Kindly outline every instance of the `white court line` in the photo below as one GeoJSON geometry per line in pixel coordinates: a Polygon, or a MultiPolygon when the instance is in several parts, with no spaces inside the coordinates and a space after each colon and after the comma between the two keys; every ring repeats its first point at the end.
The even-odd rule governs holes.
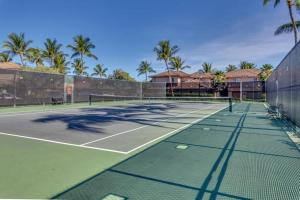
{"type": "Polygon", "coordinates": [[[192,122],[191,123],[181,127],[166,134],[152,140],[131,150],[125,153],[127,153],[128,154],[133,152],[143,147],[156,141],[161,139],[178,132],[191,126],[211,116],[229,107],[227,105],[227,107],[220,109],[212,113],[208,114],[202,118],[200,119],[198,119],[192,122]]]}
{"type": "MultiPolygon", "coordinates": [[[[44,139],[32,137],[19,135],[1,132],[0,131],[0,135],[2,135],[20,138],[28,139],[38,141],[46,142],[51,143],[64,145],[82,148],[89,149],[98,150],[116,153],[124,154],[128,154],[136,150],[137,149],[142,147],[148,144],[167,136],[180,130],[188,127],[218,112],[227,108],[228,107],[226,107],[209,114],[202,118],[180,128],[170,132],[162,136],[144,144],[134,149],[127,152],[102,148],[100,148],[88,146],[79,145],[70,143],[62,142],[55,141],[51,140],[44,139]]],[[[173,117],[174,118],[179,118],[177,117],[183,116],[197,112],[201,111],[199,110],[173,117]]],[[[153,125],[162,122],[162,121],[158,122],[155,122],[153,125]]],[[[170,120],[168,119],[166,120],[162,120],[165,121],[170,120]]],[[[147,126],[151,126],[152,125],[147,125],[147,126]]],[[[209,108],[204,108],[207,109],[209,108]]]]}
{"type": "Polygon", "coordinates": [[[74,107],[68,108],[50,109],[42,110],[30,111],[14,112],[3,112],[3,115],[0,111],[0,117],[14,116],[31,115],[43,113],[60,113],[65,114],[64,110],[65,111],[70,111],[68,114],[79,114],[81,112],[85,112],[78,109],[83,109],[92,108],[90,109],[97,108],[101,109],[106,108],[117,108],[117,106],[110,106],[108,107],[104,105],[98,106],[92,106],[86,105],[88,106],[74,107]],[[75,110],[79,110],[79,112],[78,113],[76,112],[71,113],[71,111],[77,111],[75,110]]]}
{"type": "MultiPolygon", "coordinates": [[[[133,129],[125,131],[118,133],[105,137],[95,140],[85,143],[81,144],[81,146],[85,146],[93,143],[101,141],[117,136],[127,133],[137,131],[135,130],[139,130],[150,126],[156,125],[162,122],[168,121],[170,119],[165,119],[167,120],[162,120],[158,122],[153,123],[150,125],[146,125],[133,129]]],[[[199,110],[195,111],[194,111],[187,113],[175,116],[169,117],[173,119],[176,118],[184,116],[197,112],[199,112],[199,110]]]]}
{"type": "MultiPolygon", "coordinates": [[[[79,115],[88,113],[88,111],[82,110],[79,109],[85,109],[89,108],[94,109],[92,108],[101,109],[120,109],[120,112],[123,110],[137,110],[133,108],[132,109],[129,107],[130,108],[119,108],[116,106],[112,106],[108,107],[104,106],[99,107],[83,106],[84,107],[66,108],[56,109],[52,109],[41,111],[32,111],[16,112],[18,113],[13,112],[1,113],[0,111],[0,118],[3,117],[10,117],[19,116],[30,115],[41,114],[45,113],[45,114],[49,113],[60,114],[64,114],[79,115]],[[77,110],[79,111],[76,111],[77,110]],[[68,112],[65,112],[66,111],[68,112]]],[[[150,113],[146,110],[145,111],[146,113],[150,113]]],[[[101,116],[104,117],[106,116],[101,116]]],[[[101,112],[100,110],[99,112],[101,112]]],[[[171,111],[170,113],[172,113],[171,111]]],[[[96,115],[96,112],[95,113],[96,115]]]]}
{"type": "Polygon", "coordinates": [[[125,152],[115,150],[100,148],[86,146],[78,145],[70,143],[60,142],[51,140],[43,139],[32,137],[19,135],[6,133],[0,132],[0,135],[10,136],[15,137],[28,139],[33,140],[46,142],[51,143],[60,144],[64,145],[77,147],[82,148],[98,150],[106,151],[110,152],[124,154],[128,154],[125,152]]]}
{"type": "MultiPolygon", "coordinates": [[[[65,114],[64,110],[65,111],[68,110],[72,111],[71,110],[81,109],[79,108],[69,108],[67,109],[53,110],[37,111],[24,112],[14,113],[13,112],[9,113],[0,114],[0,117],[11,117],[18,116],[27,115],[31,115],[45,113],[45,114],[50,113],[58,113],[65,114]]],[[[80,113],[79,111],[77,114],[80,113]]],[[[70,114],[72,114],[71,112],[70,114]]]]}

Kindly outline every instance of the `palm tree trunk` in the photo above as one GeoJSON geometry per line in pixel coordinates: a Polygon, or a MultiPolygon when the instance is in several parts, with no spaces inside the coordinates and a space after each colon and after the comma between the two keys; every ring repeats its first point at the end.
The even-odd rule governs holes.
{"type": "Polygon", "coordinates": [[[25,67],[22,55],[19,55],[22,66],[25,67]]]}
{"type": "Polygon", "coordinates": [[[172,79],[170,74],[170,70],[167,62],[165,59],[165,63],[168,73],[169,79],[171,94],[171,96],[174,97],[173,86],[172,79]]]}
{"type": "Polygon", "coordinates": [[[148,76],[146,71],[145,75],[146,79],[146,83],[148,80],[148,76]]]}
{"type": "Polygon", "coordinates": [[[54,58],[51,58],[50,61],[50,67],[53,68],[54,58]]]}
{"type": "Polygon", "coordinates": [[[292,8],[293,5],[292,0],[287,0],[288,7],[289,11],[290,18],[293,26],[293,30],[294,34],[295,44],[297,44],[298,39],[297,32],[297,28],[294,18],[292,8]]]}
{"type": "Polygon", "coordinates": [[[83,56],[84,55],[80,54],[80,59],[83,66],[83,56]]]}

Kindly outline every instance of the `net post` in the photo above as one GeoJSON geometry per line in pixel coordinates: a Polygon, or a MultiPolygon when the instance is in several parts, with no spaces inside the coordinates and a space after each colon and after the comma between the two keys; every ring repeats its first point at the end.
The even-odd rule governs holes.
{"type": "Polygon", "coordinates": [[[229,98],[229,112],[232,112],[232,98],[229,98]]]}
{"type": "Polygon", "coordinates": [[[89,98],[89,104],[91,107],[92,103],[92,95],[90,93],[89,98]]]}

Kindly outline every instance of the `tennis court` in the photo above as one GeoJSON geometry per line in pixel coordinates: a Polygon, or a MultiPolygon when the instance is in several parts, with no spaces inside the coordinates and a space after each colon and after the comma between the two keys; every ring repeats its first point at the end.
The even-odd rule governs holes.
{"type": "Polygon", "coordinates": [[[213,102],[216,100],[223,100],[222,98],[216,99],[208,99],[198,98],[172,99],[162,99],[153,101],[143,100],[119,100],[111,103],[111,106],[100,106],[95,105],[88,107],[37,112],[9,113],[4,113],[0,114],[0,134],[34,140],[91,149],[102,150],[126,154],[130,153],[146,145],[186,127],[204,118],[217,111],[228,108],[228,103],[225,98],[225,102],[213,102]]]}
{"type": "Polygon", "coordinates": [[[264,104],[248,103],[234,105],[233,114],[225,110],[216,113],[206,119],[202,120],[136,155],[80,183],[52,198],[67,199],[169,199],[289,199],[298,200],[300,195],[300,167],[300,153],[298,147],[291,141],[286,133],[287,128],[281,119],[276,119],[269,116],[264,104]]]}
{"type": "Polygon", "coordinates": [[[45,110],[14,112],[2,112],[0,116],[1,148],[3,163],[0,168],[0,175],[8,180],[0,184],[2,198],[44,198],[69,199],[211,199],[299,199],[300,153],[296,144],[291,141],[287,133],[291,130],[281,119],[271,117],[263,103],[235,103],[231,109],[227,99],[216,99],[190,98],[160,99],[150,101],[132,100],[100,102],[85,103],[78,106],[57,108],[45,110]]]}

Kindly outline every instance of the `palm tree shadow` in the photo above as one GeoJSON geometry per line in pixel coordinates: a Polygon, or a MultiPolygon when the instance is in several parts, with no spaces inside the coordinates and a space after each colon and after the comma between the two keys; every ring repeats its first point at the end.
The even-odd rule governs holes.
{"type": "Polygon", "coordinates": [[[172,128],[172,124],[186,124],[183,119],[187,119],[192,118],[187,116],[179,116],[177,112],[176,113],[177,106],[173,104],[166,104],[162,106],[161,104],[156,104],[152,105],[134,105],[129,107],[127,106],[117,106],[109,108],[85,108],[79,109],[78,115],[77,113],[67,114],[69,113],[61,114],[50,114],[46,116],[33,120],[33,122],[38,123],[42,123],[61,122],[67,125],[67,129],[80,132],[79,133],[105,134],[107,133],[107,130],[105,131],[104,127],[108,125],[118,125],[123,122],[128,122],[143,125],[147,125],[155,127],[168,128],[172,128]],[[169,122],[164,124],[161,122],[169,122]],[[171,121],[166,121],[169,119],[171,121]]]}

